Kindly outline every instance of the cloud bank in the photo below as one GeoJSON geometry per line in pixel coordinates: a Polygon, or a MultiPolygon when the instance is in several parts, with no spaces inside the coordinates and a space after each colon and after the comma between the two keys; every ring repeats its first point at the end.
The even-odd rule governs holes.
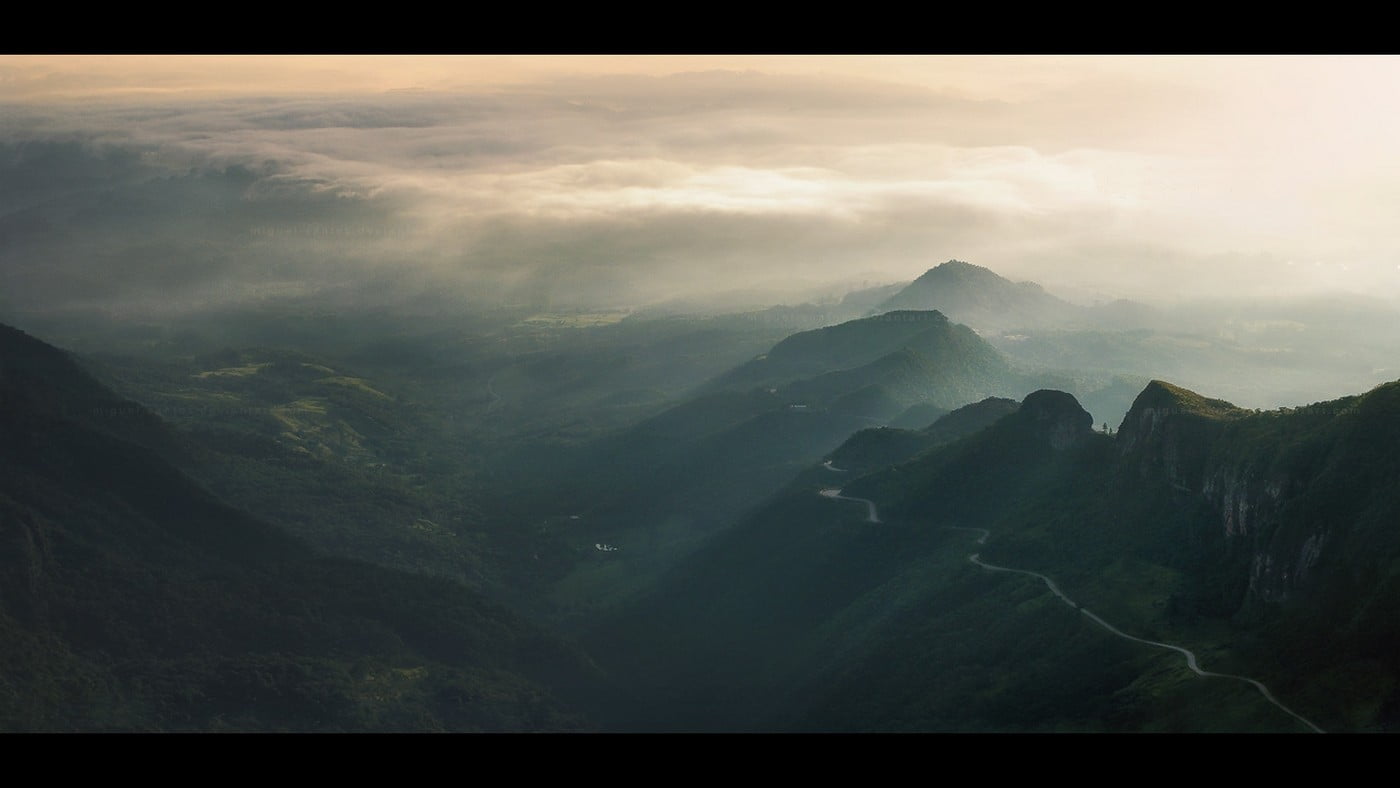
{"type": "Polygon", "coordinates": [[[381,294],[424,289],[462,299],[620,305],[789,281],[794,297],[821,283],[905,280],[953,256],[1072,295],[1145,298],[1289,294],[1334,289],[1400,296],[1400,234],[1387,209],[1400,186],[1400,65],[1392,58],[751,59],[735,65],[721,59],[674,61],[569,59],[102,60],[0,59],[0,306],[37,308],[182,309],[314,293],[381,294]]]}

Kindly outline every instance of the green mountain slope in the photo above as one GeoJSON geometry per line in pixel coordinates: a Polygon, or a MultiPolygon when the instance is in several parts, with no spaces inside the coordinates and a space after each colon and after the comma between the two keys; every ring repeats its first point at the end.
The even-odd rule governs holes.
{"type": "Polygon", "coordinates": [[[600,576],[627,578],[621,585],[635,591],[714,532],[732,525],[737,518],[824,456],[857,430],[894,418],[918,403],[947,409],[997,393],[1012,393],[1024,383],[993,350],[966,327],[955,325],[936,312],[905,312],[863,319],[793,335],[776,344],[767,354],[722,376],[690,400],[581,450],[565,472],[551,475],[533,497],[587,515],[588,526],[570,529],[579,535],[576,547],[586,555],[601,542],[619,547],[606,572],[593,561],[582,561],[579,572],[600,582],[566,577],[564,586],[576,589],[565,596],[612,600],[615,583],[600,576]]]}
{"type": "Polygon", "coordinates": [[[9,327],[0,327],[0,540],[6,547],[0,554],[0,727],[12,730],[154,730],[573,729],[584,724],[567,699],[592,692],[598,681],[584,657],[458,584],[317,556],[298,539],[222,503],[169,464],[161,454],[175,434],[152,414],[102,388],[61,352],[9,327]]]}
{"type": "Polygon", "coordinates": [[[251,347],[164,360],[108,355],[84,359],[85,367],[165,418],[181,435],[163,456],[228,502],[301,538],[329,554],[458,579],[481,587],[500,586],[499,571],[483,559],[486,528],[475,503],[472,456],[444,426],[444,418],[397,394],[394,388],[321,358],[290,350],[251,347]]]}
{"type": "Polygon", "coordinates": [[[878,502],[882,524],[867,523],[863,504],[815,496],[816,486],[846,479],[817,468],[673,572],[653,593],[600,625],[589,640],[603,661],[633,672],[648,701],[612,724],[693,729],[908,730],[1308,730],[1245,682],[1197,676],[1177,653],[1119,639],[1029,576],[986,570],[967,558],[1048,575],[1077,604],[1136,637],[1181,645],[1194,651],[1205,670],[1262,679],[1280,700],[1328,730],[1389,730],[1397,724],[1400,538],[1393,527],[1400,509],[1400,383],[1386,384],[1364,395],[1296,409],[1256,413],[1155,380],[1142,391],[1115,438],[1092,430],[1088,416],[1067,393],[1041,391],[986,429],[845,483],[841,494],[878,502]]]}
{"type": "Polygon", "coordinates": [[[1009,399],[991,397],[976,403],[964,406],[945,414],[923,429],[874,428],[861,431],[852,436],[830,455],[831,464],[848,472],[859,474],[903,462],[921,453],[978,431],[1019,409],[1019,403],[1009,399]]]}
{"type": "MultiPolygon", "coordinates": [[[[864,376],[866,382],[878,382],[879,365],[883,360],[910,356],[926,360],[932,367],[948,373],[946,379],[969,378],[978,383],[1006,374],[1006,366],[1001,356],[966,327],[953,323],[939,311],[905,311],[891,312],[792,335],[776,345],[765,354],[717,378],[711,386],[718,388],[743,389],[762,386],[781,388],[797,382],[868,369],[864,376]]],[[[836,387],[808,382],[807,386],[825,390],[836,387]]],[[[859,388],[846,383],[843,393],[859,388]]]]}

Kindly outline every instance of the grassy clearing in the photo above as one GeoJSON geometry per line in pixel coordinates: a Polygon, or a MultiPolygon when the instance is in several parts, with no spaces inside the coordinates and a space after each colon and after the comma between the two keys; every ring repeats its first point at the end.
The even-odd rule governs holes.
{"type": "Polygon", "coordinates": [[[271,362],[260,362],[237,367],[230,367],[196,373],[192,376],[201,379],[206,379],[212,377],[246,377],[256,374],[266,367],[270,366],[271,362]]]}
{"type": "Polygon", "coordinates": [[[305,398],[297,400],[282,406],[277,406],[270,409],[271,414],[289,430],[293,432],[298,432],[316,428],[317,425],[308,422],[305,418],[306,414],[326,415],[325,400],[305,398]]]}
{"type": "Polygon", "coordinates": [[[379,399],[386,400],[391,399],[388,395],[370,386],[364,379],[346,376],[335,376],[318,379],[316,383],[340,386],[356,390],[370,395],[379,399]]]}
{"type": "Polygon", "coordinates": [[[531,316],[521,321],[520,326],[541,327],[581,328],[617,324],[627,317],[629,312],[618,312],[600,312],[569,314],[543,313],[531,316]]]}

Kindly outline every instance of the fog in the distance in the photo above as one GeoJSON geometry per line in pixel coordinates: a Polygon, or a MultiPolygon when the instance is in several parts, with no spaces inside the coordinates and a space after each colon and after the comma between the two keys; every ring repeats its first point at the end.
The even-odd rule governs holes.
{"type": "Polygon", "coordinates": [[[0,59],[0,275],[4,309],[29,311],[78,306],[144,311],[314,294],[352,299],[418,290],[482,300],[625,306],[712,293],[757,291],[770,300],[799,300],[836,288],[905,280],[950,257],[974,261],[1013,279],[1031,279],[1072,300],[1249,298],[1350,292],[1391,300],[1400,292],[1400,237],[1385,208],[1399,187],[1400,126],[1390,100],[1400,69],[1395,58],[643,58],[237,59],[0,59]]]}

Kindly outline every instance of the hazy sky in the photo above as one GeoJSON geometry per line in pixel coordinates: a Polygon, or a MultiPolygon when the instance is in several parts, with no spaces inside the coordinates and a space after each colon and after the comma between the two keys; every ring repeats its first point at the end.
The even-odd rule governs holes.
{"type": "Polygon", "coordinates": [[[557,297],[625,301],[749,286],[908,279],[949,257],[967,260],[1070,296],[1163,297],[1340,289],[1400,298],[1400,229],[1392,208],[1400,194],[1400,59],[1389,57],[102,57],[0,57],[0,270],[7,298],[150,299],[152,294],[237,299],[249,293],[301,292],[353,281],[425,281],[469,290],[483,281],[550,288],[557,297]]]}

